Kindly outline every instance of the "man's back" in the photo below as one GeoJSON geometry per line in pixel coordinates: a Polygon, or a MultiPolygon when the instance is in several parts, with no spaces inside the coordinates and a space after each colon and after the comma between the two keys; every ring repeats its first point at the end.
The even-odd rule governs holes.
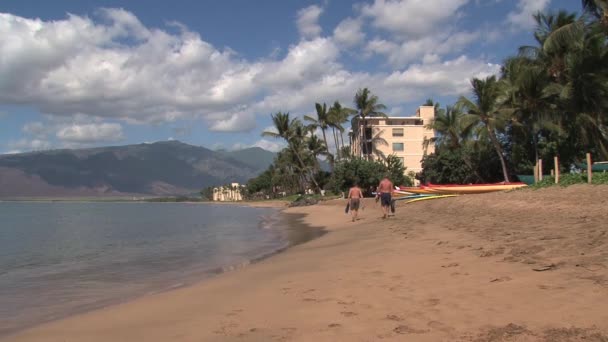
{"type": "Polygon", "coordinates": [[[349,198],[360,198],[362,197],[362,193],[361,189],[357,186],[353,186],[349,191],[349,198]]]}
{"type": "Polygon", "coordinates": [[[378,191],[382,193],[391,193],[392,191],[393,185],[391,181],[387,178],[385,178],[380,182],[378,191]]]}

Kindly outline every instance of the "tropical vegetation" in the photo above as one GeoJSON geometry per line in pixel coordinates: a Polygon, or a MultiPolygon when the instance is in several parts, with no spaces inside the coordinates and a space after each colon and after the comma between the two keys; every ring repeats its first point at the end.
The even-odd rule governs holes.
{"type": "MultiPolygon", "coordinates": [[[[471,183],[515,180],[517,174],[532,174],[535,163],[541,158],[548,166],[558,155],[560,172],[569,172],[572,166],[584,160],[586,153],[591,153],[593,160],[608,160],[608,2],[601,0],[582,0],[583,12],[579,15],[562,11],[551,13],[539,13],[535,15],[534,46],[521,46],[515,55],[505,60],[500,75],[471,79],[471,96],[463,96],[452,106],[437,110],[435,121],[428,126],[436,131],[436,138],[428,143],[435,143],[436,153],[426,156],[423,161],[423,171],[419,176],[422,181],[438,183],[444,182],[471,183]],[[494,150],[494,157],[489,154],[490,150],[494,150]]],[[[438,104],[430,102],[438,108],[438,104]]]]}
{"type": "MultiPolygon", "coordinates": [[[[330,191],[339,193],[356,183],[366,189],[379,183],[380,178],[388,174],[396,184],[411,184],[411,179],[405,176],[405,168],[395,156],[386,156],[376,150],[372,151],[378,157],[373,160],[362,159],[352,155],[350,145],[345,144],[344,137],[346,130],[345,125],[355,118],[365,121],[367,117],[386,116],[381,110],[386,108],[369,89],[363,88],[356,92],[353,101],[357,109],[347,108],[337,101],[330,106],[325,103],[315,103],[313,114],[305,115],[302,120],[287,113],[279,112],[271,114],[274,129],[263,132],[263,136],[281,139],[287,146],[278,153],[272,165],[257,177],[250,180],[247,185],[249,196],[263,198],[285,196],[296,193],[330,191]],[[320,160],[325,160],[329,165],[328,171],[322,167],[320,160]]],[[[387,144],[380,137],[374,137],[374,144],[387,144]]]]}
{"type": "MultiPolygon", "coordinates": [[[[532,174],[536,161],[544,159],[547,171],[554,156],[558,156],[560,173],[566,173],[585,159],[586,153],[591,153],[593,160],[608,160],[608,3],[604,0],[582,0],[581,15],[564,11],[534,14],[536,25],[533,34],[535,44],[521,47],[504,61],[499,75],[471,79],[471,93],[467,96],[461,96],[454,104],[443,107],[430,99],[424,104],[435,106],[435,119],[426,127],[435,131],[435,137],[424,142],[435,146],[435,151],[422,158],[423,171],[415,176],[422,182],[443,183],[478,183],[517,180],[517,174],[532,174]]],[[[386,106],[367,88],[357,90],[353,100],[354,108],[348,108],[337,102],[330,106],[325,103],[315,103],[314,112],[301,120],[282,112],[271,114],[274,130],[262,134],[283,140],[286,146],[277,156],[271,167],[248,184],[249,193],[279,194],[302,193],[308,189],[318,193],[322,190],[343,191],[355,181],[365,188],[377,183],[380,176],[389,173],[396,184],[408,184],[412,179],[404,176],[405,170],[397,158],[368,150],[384,143],[379,136],[370,136],[372,144],[361,142],[359,149],[367,159],[352,156],[350,146],[344,144],[345,124],[355,119],[361,122],[366,135],[367,118],[385,116],[386,106]],[[329,170],[324,170],[319,163],[319,158],[329,161],[329,170]]]]}

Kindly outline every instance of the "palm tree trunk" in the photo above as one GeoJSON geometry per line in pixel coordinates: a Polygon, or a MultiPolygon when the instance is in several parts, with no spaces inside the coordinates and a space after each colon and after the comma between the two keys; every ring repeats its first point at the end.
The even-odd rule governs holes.
{"type": "MultiPolygon", "coordinates": [[[[322,130],[323,137],[328,154],[329,153],[329,149],[327,140],[326,136],[325,129],[321,128],[322,130]]],[[[333,159],[330,158],[330,165],[332,172],[334,167],[333,163],[333,159]]]]}
{"type": "Polygon", "coordinates": [[[343,133],[341,130],[340,132],[341,147],[340,149],[341,153],[344,149],[344,144],[343,133]]]}
{"type": "MultiPolygon", "coordinates": [[[[306,171],[306,167],[301,157],[293,145],[291,145],[291,147],[292,151],[298,160],[303,171],[303,173],[305,169],[306,171]]],[[[320,191],[320,187],[314,177],[314,174],[310,174],[311,181],[314,183],[318,191],[319,189],[320,191]]]]}
{"type": "Polygon", "coordinates": [[[337,160],[341,159],[340,158],[340,155],[339,146],[336,133],[335,127],[332,127],[332,131],[335,145],[335,151],[336,151],[335,155],[337,160]]]}
{"type": "Polygon", "coordinates": [[[366,159],[368,159],[367,143],[366,130],[367,126],[365,118],[363,118],[362,140],[361,142],[362,146],[361,151],[362,151],[365,158],[366,159]]]}
{"type": "Polygon", "coordinates": [[[502,149],[493,129],[488,125],[486,123],[486,128],[488,132],[490,138],[499,157],[501,164],[505,183],[510,183],[509,179],[506,164],[503,153],[502,154],[502,149]]]}

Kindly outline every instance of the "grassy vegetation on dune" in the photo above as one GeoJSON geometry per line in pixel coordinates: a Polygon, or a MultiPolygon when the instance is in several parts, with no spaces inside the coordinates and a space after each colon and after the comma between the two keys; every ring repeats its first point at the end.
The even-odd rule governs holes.
{"type": "MultiPolygon", "coordinates": [[[[570,173],[561,175],[560,176],[559,184],[555,183],[555,177],[549,177],[545,178],[541,181],[529,187],[536,189],[559,185],[564,187],[576,184],[587,184],[587,173],[570,173]]],[[[600,184],[608,185],[608,173],[604,172],[600,173],[593,173],[592,178],[592,184],[597,185],[602,185],[600,184]]]]}

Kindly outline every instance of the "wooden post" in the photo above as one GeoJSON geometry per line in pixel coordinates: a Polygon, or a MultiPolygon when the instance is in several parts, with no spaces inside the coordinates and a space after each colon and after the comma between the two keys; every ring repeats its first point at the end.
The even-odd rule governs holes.
{"type": "Polygon", "coordinates": [[[537,160],[534,166],[534,172],[533,170],[534,176],[534,183],[536,184],[538,181],[538,162],[537,160]]]}
{"type": "Polygon", "coordinates": [[[543,174],[542,159],[539,159],[538,162],[538,169],[539,181],[542,181],[543,179],[543,174]]]}
{"type": "Polygon", "coordinates": [[[552,169],[550,170],[550,174],[553,178],[555,174],[554,172],[554,169],[552,169]]]}
{"type": "Polygon", "coordinates": [[[588,153],[586,154],[587,164],[587,169],[588,183],[591,184],[592,182],[592,170],[591,157],[590,153],[588,153]]]}
{"type": "Polygon", "coordinates": [[[559,173],[560,175],[559,168],[558,157],[556,156],[554,157],[555,177],[555,183],[558,184],[559,182],[559,173]]]}

